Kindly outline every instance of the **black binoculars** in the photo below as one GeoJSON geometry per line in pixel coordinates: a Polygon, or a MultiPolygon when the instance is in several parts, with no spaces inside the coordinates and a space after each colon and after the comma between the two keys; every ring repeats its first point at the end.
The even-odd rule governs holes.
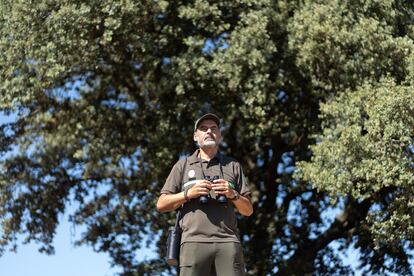
{"type": "MultiPolygon", "coordinates": [[[[224,195],[218,195],[217,200],[220,203],[227,203],[227,197],[224,195]]],[[[208,197],[207,195],[203,195],[199,197],[200,203],[206,204],[207,202],[208,204],[208,197]]],[[[215,180],[219,179],[219,175],[218,177],[217,175],[212,177],[208,176],[204,176],[204,179],[209,181],[212,182],[215,180]]]]}

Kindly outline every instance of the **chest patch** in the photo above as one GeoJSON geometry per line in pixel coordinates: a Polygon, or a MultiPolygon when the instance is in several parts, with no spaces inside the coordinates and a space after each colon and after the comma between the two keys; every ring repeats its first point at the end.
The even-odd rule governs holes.
{"type": "Polygon", "coordinates": [[[188,177],[190,178],[194,178],[195,176],[195,170],[189,170],[188,173],[188,177]]]}

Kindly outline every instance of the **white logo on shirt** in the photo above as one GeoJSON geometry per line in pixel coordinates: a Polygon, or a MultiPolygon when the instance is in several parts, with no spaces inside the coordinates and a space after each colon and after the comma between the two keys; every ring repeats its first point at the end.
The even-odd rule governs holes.
{"type": "Polygon", "coordinates": [[[191,178],[195,177],[195,171],[193,170],[189,170],[188,173],[189,178],[191,178]]]}

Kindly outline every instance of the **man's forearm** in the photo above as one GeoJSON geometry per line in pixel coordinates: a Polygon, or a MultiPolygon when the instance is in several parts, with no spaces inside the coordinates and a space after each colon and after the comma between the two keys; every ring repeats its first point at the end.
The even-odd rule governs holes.
{"type": "Polygon", "coordinates": [[[156,206],[158,211],[163,212],[173,211],[179,207],[187,201],[184,196],[184,192],[179,192],[181,193],[173,194],[162,194],[158,200],[156,206]]]}
{"type": "Polygon", "coordinates": [[[251,202],[249,198],[248,197],[240,196],[239,199],[235,200],[232,201],[235,206],[241,215],[248,216],[252,215],[253,211],[253,207],[251,202]]]}

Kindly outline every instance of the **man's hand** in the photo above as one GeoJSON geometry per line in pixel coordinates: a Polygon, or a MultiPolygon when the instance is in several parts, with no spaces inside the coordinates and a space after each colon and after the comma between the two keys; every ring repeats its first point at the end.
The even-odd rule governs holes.
{"type": "Polygon", "coordinates": [[[216,179],[218,180],[214,180],[211,186],[215,193],[221,195],[219,194],[224,195],[228,198],[230,198],[230,199],[235,197],[234,191],[232,187],[231,183],[223,179],[216,179]]]}
{"type": "Polygon", "coordinates": [[[210,181],[206,180],[203,179],[198,181],[188,190],[187,195],[190,199],[195,198],[197,198],[202,195],[208,195],[210,191],[211,188],[212,190],[212,184],[210,181]]]}

